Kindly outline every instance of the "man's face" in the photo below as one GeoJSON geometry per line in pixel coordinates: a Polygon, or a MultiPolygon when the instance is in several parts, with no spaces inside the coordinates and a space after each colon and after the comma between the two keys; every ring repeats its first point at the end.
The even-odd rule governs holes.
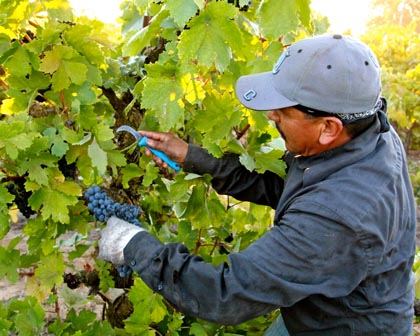
{"type": "Polygon", "coordinates": [[[320,134],[319,122],[321,118],[311,118],[304,113],[292,107],[274,110],[273,110],[268,113],[268,118],[274,122],[281,136],[285,141],[286,148],[291,152],[297,155],[308,156],[316,154],[319,152],[319,145],[318,141],[320,134]]]}

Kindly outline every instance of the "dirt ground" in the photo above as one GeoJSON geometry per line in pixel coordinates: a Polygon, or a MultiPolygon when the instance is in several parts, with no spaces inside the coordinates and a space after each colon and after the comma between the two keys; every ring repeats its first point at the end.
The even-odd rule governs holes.
{"type": "MultiPolygon", "coordinates": [[[[0,279],[0,297],[3,302],[5,302],[14,297],[23,298],[25,295],[26,282],[31,275],[32,277],[33,269],[21,269],[20,272],[21,275],[19,279],[16,283],[12,284],[6,279],[0,279]]],[[[77,258],[71,261],[71,267],[66,268],[66,273],[75,273],[78,271],[83,270],[86,265],[93,265],[94,261],[92,256],[93,252],[92,248],[84,254],[83,258],[77,258]]],[[[47,319],[55,320],[59,314],[63,320],[67,314],[68,308],[62,299],[60,297],[60,291],[58,294],[59,298],[58,305],[59,309],[58,314],[56,305],[45,306],[45,310],[47,314],[47,319]]],[[[19,220],[15,223],[11,223],[11,229],[4,239],[0,243],[3,247],[7,246],[10,241],[21,234],[22,229],[26,221],[23,216],[19,215],[19,220]]],[[[102,312],[104,305],[104,301],[99,297],[95,297],[95,301],[87,301],[83,308],[97,312],[98,317],[102,317],[102,312]]],[[[75,290],[75,293],[80,294],[81,297],[87,297],[89,292],[89,288],[81,286],[75,290]]],[[[27,252],[26,241],[28,239],[23,239],[16,247],[23,253],[27,252]]],[[[60,238],[63,240],[69,239],[74,233],[70,232],[60,238]]],[[[91,239],[97,239],[98,233],[93,230],[91,239]]],[[[63,250],[64,256],[70,249],[65,247],[63,250]]]]}
{"type": "MultiPolygon", "coordinates": [[[[5,302],[14,297],[23,298],[25,295],[25,286],[29,276],[33,270],[26,270],[22,270],[20,279],[14,284],[9,283],[6,279],[0,279],[0,299],[5,302]]],[[[47,318],[53,320],[57,318],[57,314],[60,318],[64,319],[67,313],[68,308],[61,297],[59,291],[58,312],[56,305],[46,307],[47,318]]],[[[17,236],[21,235],[21,230],[25,224],[25,220],[22,216],[18,216],[19,220],[15,223],[11,223],[11,229],[4,239],[1,240],[0,245],[6,247],[11,240],[17,236]]],[[[93,250],[88,250],[83,257],[71,261],[74,268],[69,268],[65,271],[73,273],[77,271],[83,270],[86,265],[93,265],[94,261],[92,256],[93,250]]],[[[85,309],[89,309],[96,312],[99,319],[103,316],[104,302],[99,296],[95,296],[95,301],[87,301],[83,307],[85,309]]],[[[420,248],[420,206],[418,206],[417,213],[417,244],[420,248]]],[[[74,290],[83,297],[87,297],[89,289],[82,286],[74,290]]],[[[410,158],[419,164],[414,166],[420,167],[420,151],[411,154],[410,158]]],[[[16,246],[24,253],[27,251],[25,238],[16,246]]],[[[122,290],[111,291],[109,294],[111,300],[120,295],[122,290]]],[[[90,239],[94,240],[98,238],[98,232],[92,231],[90,239]]],[[[415,334],[420,336],[420,325],[414,325],[415,334]]],[[[64,240],[68,239],[74,234],[69,232],[67,235],[60,238],[64,240]]]]}

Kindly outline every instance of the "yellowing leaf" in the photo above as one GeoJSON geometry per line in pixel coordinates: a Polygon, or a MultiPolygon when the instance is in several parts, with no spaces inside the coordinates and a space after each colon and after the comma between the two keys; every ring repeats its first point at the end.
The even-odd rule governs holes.
{"type": "Polygon", "coordinates": [[[192,74],[190,73],[186,73],[181,79],[181,84],[185,95],[185,99],[190,103],[192,104],[197,102],[203,100],[205,96],[205,92],[202,86],[202,83],[194,79],[192,74]]]}
{"type": "Polygon", "coordinates": [[[56,71],[57,71],[60,65],[63,58],[65,58],[66,52],[69,53],[71,49],[71,48],[63,46],[56,46],[50,51],[46,51],[44,56],[40,64],[40,70],[44,72],[52,74],[56,71]]]}
{"type": "Polygon", "coordinates": [[[47,297],[51,292],[51,289],[47,289],[43,288],[41,290],[41,285],[34,276],[27,278],[25,290],[25,295],[28,296],[34,297],[40,302],[44,302],[47,297]]]}
{"type": "Polygon", "coordinates": [[[80,196],[81,194],[81,190],[80,186],[76,183],[72,181],[64,181],[55,187],[55,189],[64,193],[65,194],[75,196],[80,196]]]}
{"type": "Polygon", "coordinates": [[[14,109],[15,98],[7,98],[2,100],[2,104],[0,106],[0,113],[6,115],[11,115],[18,111],[14,109]]]}
{"type": "Polygon", "coordinates": [[[63,282],[63,275],[65,270],[65,266],[62,255],[63,254],[52,254],[47,256],[41,257],[41,263],[35,271],[35,276],[29,278],[27,283],[26,290],[27,295],[36,297],[40,302],[43,302],[51,292],[54,287],[60,286],[63,282]]]}

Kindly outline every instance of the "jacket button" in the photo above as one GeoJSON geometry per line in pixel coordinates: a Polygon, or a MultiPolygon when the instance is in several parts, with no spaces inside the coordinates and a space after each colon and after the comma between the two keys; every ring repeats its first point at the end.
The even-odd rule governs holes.
{"type": "Polygon", "coordinates": [[[134,260],[131,260],[130,264],[131,266],[135,266],[136,264],[136,260],[132,259],[134,260]]]}
{"type": "Polygon", "coordinates": [[[159,292],[160,291],[163,290],[163,284],[161,283],[160,282],[157,288],[159,292]]]}

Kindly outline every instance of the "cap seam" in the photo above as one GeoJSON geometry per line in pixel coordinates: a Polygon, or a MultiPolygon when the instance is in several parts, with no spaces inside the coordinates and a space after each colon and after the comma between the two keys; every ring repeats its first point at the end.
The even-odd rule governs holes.
{"type": "MultiPolygon", "coordinates": [[[[346,67],[346,85],[347,89],[346,96],[346,100],[345,104],[346,106],[350,104],[350,97],[351,91],[353,88],[351,87],[350,72],[350,63],[349,58],[348,45],[344,39],[342,40],[343,42],[345,47],[346,67]]],[[[341,109],[342,110],[336,112],[344,113],[345,112],[341,109]]]]}

